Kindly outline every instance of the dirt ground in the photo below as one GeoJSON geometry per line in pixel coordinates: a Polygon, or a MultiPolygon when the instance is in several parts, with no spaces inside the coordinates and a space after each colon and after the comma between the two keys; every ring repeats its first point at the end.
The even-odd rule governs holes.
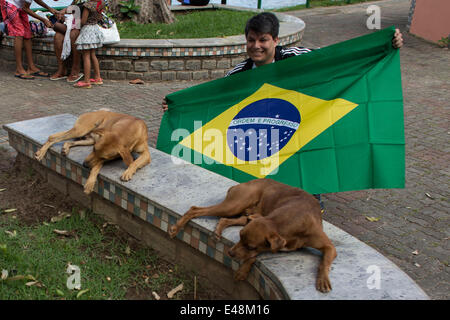
{"type": "MultiPolygon", "coordinates": [[[[0,146],[0,219],[9,215],[14,215],[23,224],[28,226],[47,222],[59,212],[71,212],[74,207],[81,209],[79,204],[50,186],[40,175],[22,164],[20,158],[16,159],[15,152],[0,146]],[[14,208],[18,210],[10,213],[2,212],[9,208],[14,208]]],[[[196,299],[203,300],[229,299],[232,298],[219,288],[210,285],[204,277],[197,276],[197,282],[196,299]]],[[[126,299],[133,300],[142,300],[153,299],[151,288],[144,289],[131,281],[126,294],[126,299]]],[[[115,237],[127,242],[131,249],[135,251],[143,245],[122,230],[118,228],[109,228],[105,235],[106,239],[115,237]]],[[[193,282],[194,273],[183,270],[182,266],[176,266],[168,261],[158,258],[159,263],[158,272],[169,276],[175,267],[181,268],[186,276],[187,281],[193,282]]],[[[192,300],[194,296],[193,284],[191,284],[176,297],[179,299],[187,299],[192,300]]],[[[174,288],[164,288],[163,292],[167,292],[174,288]]],[[[161,299],[167,299],[162,293],[161,299]]],[[[156,250],[151,253],[157,255],[156,250]]]]}

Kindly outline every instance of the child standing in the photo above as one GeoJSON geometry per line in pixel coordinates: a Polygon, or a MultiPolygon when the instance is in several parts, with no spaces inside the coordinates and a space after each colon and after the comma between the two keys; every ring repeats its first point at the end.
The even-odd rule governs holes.
{"type": "Polygon", "coordinates": [[[81,20],[81,30],[76,42],[77,48],[82,54],[84,74],[84,81],[80,81],[75,84],[74,87],[79,88],[91,88],[91,84],[101,85],[103,82],[100,76],[100,69],[98,60],[95,54],[96,48],[102,47],[104,38],[97,24],[102,18],[101,12],[102,12],[105,6],[105,2],[102,0],[89,0],[83,4],[83,8],[81,20]],[[91,67],[93,67],[94,71],[94,78],[90,79],[91,67]]]}

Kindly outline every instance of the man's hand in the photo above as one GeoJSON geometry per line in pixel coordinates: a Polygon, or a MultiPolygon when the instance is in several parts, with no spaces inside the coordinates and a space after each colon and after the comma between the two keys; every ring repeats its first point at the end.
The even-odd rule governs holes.
{"type": "Polygon", "coordinates": [[[402,47],[403,45],[403,41],[402,34],[399,29],[395,29],[394,37],[393,38],[392,42],[392,46],[397,49],[402,47]]]}
{"type": "Polygon", "coordinates": [[[165,112],[168,110],[168,105],[166,99],[164,98],[162,102],[162,111],[165,112]]]}

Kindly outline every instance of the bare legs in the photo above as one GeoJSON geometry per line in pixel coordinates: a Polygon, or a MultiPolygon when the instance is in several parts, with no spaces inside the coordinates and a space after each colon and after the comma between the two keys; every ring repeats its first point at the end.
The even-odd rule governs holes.
{"type": "MultiPolygon", "coordinates": [[[[60,23],[55,23],[54,29],[56,32],[54,37],[54,41],[55,55],[57,60],[58,68],[55,74],[52,75],[51,78],[59,78],[67,75],[67,69],[61,57],[66,29],[67,28],[64,24],[60,23]]],[[[77,78],[80,72],[80,62],[81,58],[80,52],[76,48],[75,42],[79,34],[80,30],[76,29],[72,29],[70,35],[71,41],[72,65],[71,72],[69,76],[69,80],[77,78]]]]}
{"type": "Polygon", "coordinates": [[[91,75],[91,67],[93,68],[94,72],[94,79],[99,79],[100,77],[100,69],[98,60],[95,54],[95,49],[91,49],[87,50],[83,50],[82,52],[83,60],[83,67],[85,75],[84,80],[85,83],[90,83],[91,75]]]}
{"type": "Polygon", "coordinates": [[[14,39],[14,51],[16,62],[16,75],[27,74],[34,73],[40,71],[36,66],[33,61],[32,52],[32,43],[31,39],[25,39],[17,35],[14,39]],[[26,62],[27,60],[28,70],[25,70],[22,62],[23,58],[22,52],[25,48],[26,62]]]}
{"type": "Polygon", "coordinates": [[[91,57],[90,50],[83,50],[82,53],[83,61],[83,65],[85,81],[83,82],[87,83],[90,83],[90,79],[91,63],[91,57]]]}
{"type": "Polygon", "coordinates": [[[16,75],[25,74],[26,74],[26,71],[23,66],[22,61],[23,57],[22,55],[23,45],[23,41],[24,41],[23,37],[16,36],[14,39],[14,49],[16,64],[16,75]]]}
{"type": "Polygon", "coordinates": [[[94,79],[99,79],[100,77],[100,69],[98,60],[95,54],[95,49],[92,49],[91,52],[91,56],[92,66],[94,70],[94,79]]]}
{"type": "MultiPolygon", "coordinates": [[[[58,67],[56,73],[51,76],[51,79],[54,79],[59,78],[65,76],[67,71],[63,61],[61,58],[62,51],[64,38],[64,34],[60,33],[61,32],[56,32],[54,36],[54,49],[58,67]]],[[[57,25],[56,23],[55,26],[57,25]]]]}
{"type": "Polygon", "coordinates": [[[72,29],[70,34],[73,58],[71,72],[69,76],[69,80],[72,78],[77,78],[80,72],[80,68],[81,56],[80,52],[76,49],[76,45],[75,42],[78,37],[80,30],[76,29],[72,29]]]}

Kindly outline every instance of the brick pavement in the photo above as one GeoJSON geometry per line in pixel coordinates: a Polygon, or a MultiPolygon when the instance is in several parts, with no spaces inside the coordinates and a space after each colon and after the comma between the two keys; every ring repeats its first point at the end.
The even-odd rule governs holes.
{"type": "MultiPolygon", "coordinates": [[[[194,85],[199,82],[164,82],[139,85],[132,85],[125,81],[105,80],[105,85],[88,90],[84,89],[76,89],[65,81],[50,81],[45,78],[35,78],[35,80],[21,80],[13,77],[13,72],[0,71],[0,108],[2,115],[0,119],[0,125],[16,121],[63,113],[70,113],[76,115],[101,108],[109,108],[114,111],[132,114],[145,120],[149,128],[150,134],[150,142],[152,146],[156,146],[156,139],[162,114],[161,107],[161,102],[164,96],[172,92],[194,85]]],[[[0,137],[7,134],[4,130],[0,128],[0,137]]]]}
{"type": "MultiPolygon", "coordinates": [[[[450,62],[450,52],[411,36],[405,31],[410,4],[408,0],[381,0],[373,3],[380,5],[382,16],[382,28],[395,23],[404,32],[405,46],[401,50],[401,57],[405,114],[406,154],[406,189],[372,190],[327,194],[324,198],[326,209],[325,219],[375,248],[393,261],[422,287],[432,299],[449,299],[450,286],[449,265],[449,239],[450,235],[449,220],[450,204],[448,200],[449,190],[449,127],[450,76],[448,69],[450,62]],[[381,218],[376,222],[369,222],[365,216],[381,218]]],[[[150,145],[155,146],[161,116],[160,105],[162,98],[169,93],[200,83],[196,82],[166,82],[131,85],[123,81],[106,81],[103,86],[89,90],[76,90],[64,81],[50,81],[46,79],[27,81],[14,78],[10,71],[0,70],[0,125],[17,121],[61,113],[79,114],[102,107],[108,107],[116,111],[132,114],[145,119],[150,129],[150,145]]],[[[371,32],[365,28],[366,15],[365,10],[369,3],[358,5],[290,12],[306,21],[304,46],[321,47],[371,32]]],[[[0,146],[5,145],[5,131],[0,128],[0,146]]]]}

